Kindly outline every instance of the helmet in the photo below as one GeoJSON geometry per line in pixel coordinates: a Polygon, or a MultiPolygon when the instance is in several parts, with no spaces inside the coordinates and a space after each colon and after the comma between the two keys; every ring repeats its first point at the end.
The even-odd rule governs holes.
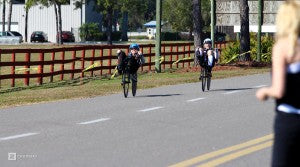
{"type": "Polygon", "coordinates": [[[135,43],[134,43],[130,45],[129,49],[134,49],[139,50],[139,45],[135,43]]]}
{"type": "Polygon", "coordinates": [[[212,40],[210,38],[206,38],[203,42],[203,44],[212,44],[212,40]]]}

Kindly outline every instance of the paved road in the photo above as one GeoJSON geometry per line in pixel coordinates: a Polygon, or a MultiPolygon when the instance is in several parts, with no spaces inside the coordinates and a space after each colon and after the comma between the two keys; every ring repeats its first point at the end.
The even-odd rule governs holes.
{"type": "Polygon", "coordinates": [[[256,88],[271,84],[269,74],[261,74],[227,79],[213,80],[212,85],[212,90],[208,92],[202,92],[199,83],[184,84],[144,90],[138,90],[138,95],[134,98],[130,97],[126,99],[121,94],[83,99],[69,100],[17,107],[0,110],[0,166],[43,166],[47,167],[68,166],[102,166],[155,167],[175,165],[181,166],[188,165],[195,166],[216,161],[222,166],[269,166],[272,138],[273,108],[274,104],[272,100],[262,103],[256,100],[255,95],[256,88]],[[210,158],[202,158],[208,154],[210,158]]]}

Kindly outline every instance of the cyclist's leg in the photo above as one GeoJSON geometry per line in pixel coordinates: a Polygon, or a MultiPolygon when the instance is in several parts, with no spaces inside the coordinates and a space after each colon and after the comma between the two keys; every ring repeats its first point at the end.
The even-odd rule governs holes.
{"type": "Polygon", "coordinates": [[[137,82],[137,72],[135,72],[131,74],[131,81],[133,82],[137,82]]]}

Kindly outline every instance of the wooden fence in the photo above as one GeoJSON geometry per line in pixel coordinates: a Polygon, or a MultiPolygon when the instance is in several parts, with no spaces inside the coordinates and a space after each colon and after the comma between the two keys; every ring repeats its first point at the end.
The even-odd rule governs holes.
{"type": "MultiPolygon", "coordinates": [[[[40,85],[44,83],[47,77],[49,80],[45,82],[53,82],[55,76],[57,80],[65,80],[68,74],[71,81],[75,77],[84,77],[88,75],[92,76],[97,75],[106,75],[112,74],[115,68],[117,59],[116,52],[119,49],[123,49],[127,53],[129,52],[128,45],[93,45],[91,46],[78,46],[47,49],[0,49],[0,87],[6,86],[15,87],[16,85],[16,80],[23,80],[23,84],[29,86],[31,82],[30,79],[35,78],[37,79],[32,83],[40,85]],[[85,71],[85,69],[93,64],[93,67],[85,71]]],[[[194,43],[169,43],[167,44],[162,44],[162,49],[161,54],[163,58],[161,64],[162,69],[171,68],[190,67],[194,56],[194,43]],[[180,63],[172,64],[180,59],[181,59],[180,63]]],[[[161,60],[155,60],[155,44],[145,44],[139,46],[145,57],[146,63],[141,67],[141,71],[147,71],[154,70],[155,62],[161,60]]],[[[227,42],[220,43],[217,43],[215,47],[218,48],[221,55],[222,48],[226,47],[227,42]]]]}

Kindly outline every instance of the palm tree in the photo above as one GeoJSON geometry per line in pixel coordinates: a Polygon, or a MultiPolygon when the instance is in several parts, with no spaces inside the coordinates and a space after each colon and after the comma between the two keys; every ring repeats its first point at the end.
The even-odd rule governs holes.
{"type": "Polygon", "coordinates": [[[200,46],[201,44],[202,38],[201,33],[202,35],[202,22],[201,5],[201,0],[193,0],[193,12],[192,10],[193,16],[193,20],[194,36],[194,43],[195,47],[200,46]]]}
{"type": "Polygon", "coordinates": [[[7,20],[8,24],[8,31],[11,31],[11,18],[12,14],[13,0],[9,0],[9,5],[8,18],[8,22],[7,20]]]}
{"type": "Polygon", "coordinates": [[[6,0],[3,0],[2,14],[2,31],[5,31],[5,16],[6,12],[5,14],[6,10],[6,0]]]}
{"type": "Polygon", "coordinates": [[[250,53],[247,53],[245,52],[249,52],[250,50],[250,42],[249,25],[249,11],[248,0],[240,0],[240,16],[241,28],[240,33],[241,31],[240,46],[240,54],[242,54],[243,54],[241,57],[240,56],[240,61],[250,61],[250,53]],[[242,53],[246,53],[247,54],[244,54],[242,53]]]}

